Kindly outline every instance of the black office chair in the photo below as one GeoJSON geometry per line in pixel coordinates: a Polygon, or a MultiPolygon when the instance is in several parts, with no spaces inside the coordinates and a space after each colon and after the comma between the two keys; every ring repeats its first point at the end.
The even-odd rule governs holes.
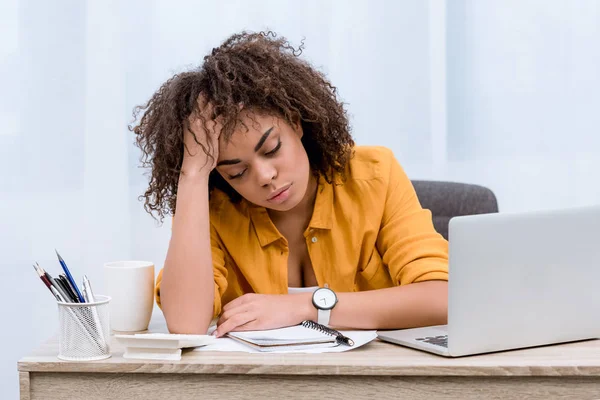
{"type": "Polygon", "coordinates": [[[452,182],[436,181],[424,181],[414,180],[412,182],[422,207],[428,209],[432,212],[434,228],[445,238],[448,239],[448,224],[450,219],[455,216],[492,213],[499,212],[496,196],[490,189],[478,185],[452,182]]]}

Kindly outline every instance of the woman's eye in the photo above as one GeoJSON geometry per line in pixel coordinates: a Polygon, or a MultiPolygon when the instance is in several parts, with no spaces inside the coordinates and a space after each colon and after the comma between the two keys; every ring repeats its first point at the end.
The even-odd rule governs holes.
{"type": "Polygon", "coordinates": [[[275,154],[281,147],[282,142],[280,140],[277,145],[270,151],[265,153],[265,155],[270,156],[275,154]]]}
{"type": "Polygon", "coordinates": [[[230,181],[231,179],[235,179],[240,177],[244,174],[245,170],[243,170],[243,171],[237,174],[232,176],[230,174],[229,176],[230,181]]]}
{"type": "MultiPolygon", "coordinates": [[[[266,156],[272,156],[278,152],[281,147],[282,143],[280,140],[277,145],[271,150],[265,153],[266,156]]],[[[228,178],[231,180],[236,179],[242,177],[246,170],[244,170],[239,173],[235,175],[228,175],[228,178]]]]}

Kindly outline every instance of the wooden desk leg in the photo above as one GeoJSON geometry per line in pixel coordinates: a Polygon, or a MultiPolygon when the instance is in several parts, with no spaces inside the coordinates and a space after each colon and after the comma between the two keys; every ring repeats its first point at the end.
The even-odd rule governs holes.
{"type": "Polygon", "coordinates": [[[29,372],[25,372],[19,371],[20,396],[20,400],[30,400],[31,396],[30,395],[30,376],[29,372]]]}

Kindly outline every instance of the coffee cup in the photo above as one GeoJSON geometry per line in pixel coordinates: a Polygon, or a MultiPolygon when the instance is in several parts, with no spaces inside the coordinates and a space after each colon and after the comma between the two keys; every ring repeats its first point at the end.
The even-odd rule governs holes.
{"type": "Polygon", "coordinates": [[[106,288],[106,294],[112,298],[109,307],[111,329],[120,332],[137,332],[147,330],[152,314],[154,299],[154,263],[146,261],[117,261],[104,264],[104,268],[106,288]]]}

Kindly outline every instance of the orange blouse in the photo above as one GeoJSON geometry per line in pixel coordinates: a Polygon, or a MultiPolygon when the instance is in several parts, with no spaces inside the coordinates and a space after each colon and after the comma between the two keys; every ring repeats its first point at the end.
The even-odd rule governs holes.
{"type": "MultiPolygon", "coordinates": [[[[320,287],[326,284],[336,292],[348,292],[378,289],[430,280],[448,280],[448,242],[433,228],[431,212],[421,207],[412,184],[390,150],[383,147],[357,146],[348,166],[346,181],[329,184],[320,177],[313,214],[304,236],[316,278],[320,287]]],[[[223,192],[214,189],[210,202],[211,239],[215,289],[214,316],[218,316],[224,304],[246,293],[286,294],[288,289],[288,243],[271,221],[266,209],[244,201],[234,205],[223,192]]],[[[156,301],[160,307],[161,269],[156,282],[156,301]]]]}

